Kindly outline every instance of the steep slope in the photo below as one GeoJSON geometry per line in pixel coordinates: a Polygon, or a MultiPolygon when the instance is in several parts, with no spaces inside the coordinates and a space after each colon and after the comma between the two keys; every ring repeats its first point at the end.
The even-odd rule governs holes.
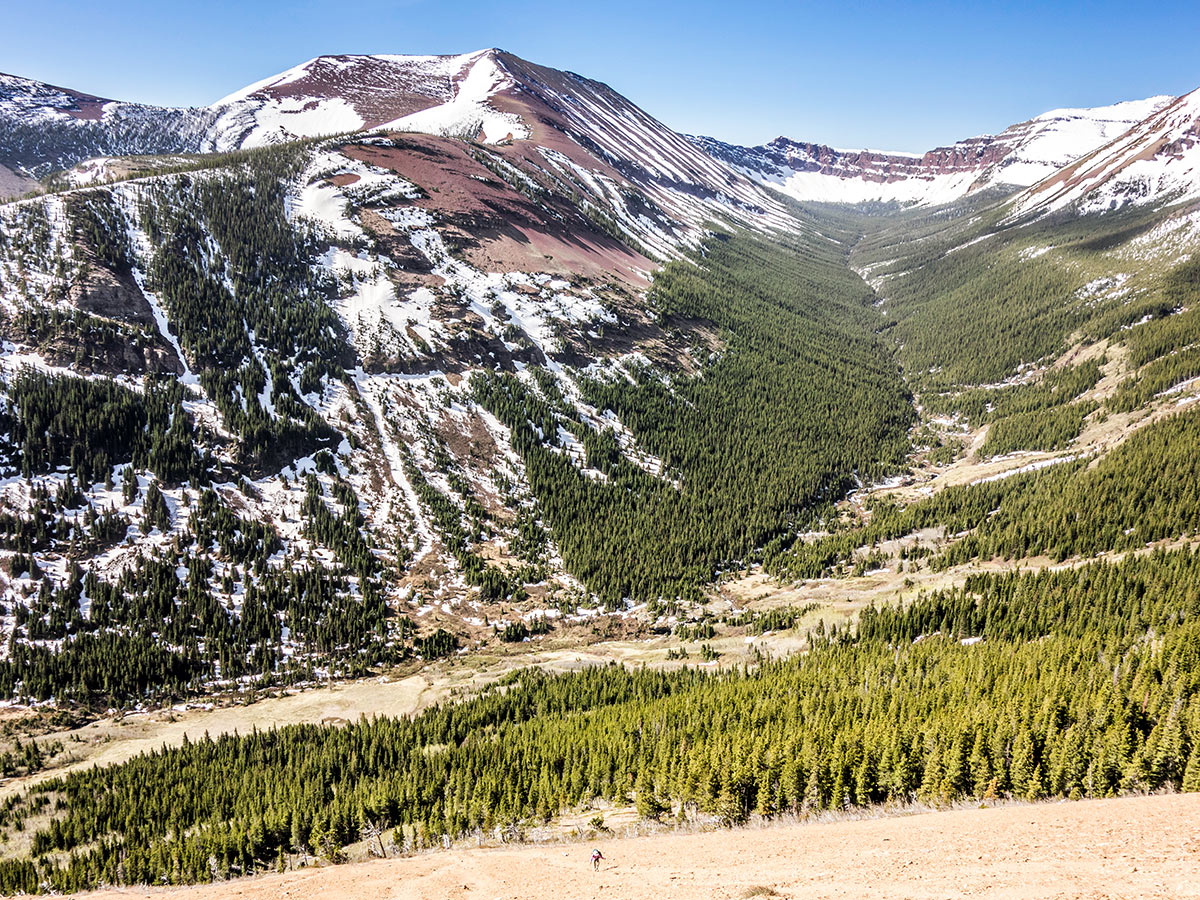
{"type": "MultiPolygon", "coordinates": [[[[1184,204],[1127,203],[1107,215],[1013,215],[1007,201],[981,194],[947,208],[836,210],[787,205],[597,82],[488,51],[461,57],[322,57],[237,94],[193,120],[231,152],[104,159],[70,175],[113,179],[0,206],[0,701],[38,709],[27,732],[0,734],[0,774],[36,780],[0,797],[0,894],[215,880],[339,860],[348,845],[392,854],[596,820],[600,810],[719,823],[906,805],[1200,790],[1200,684],[1196,677],[1200,559],[1200,218],[1184,204]],[[85,731],[25,739],[71,711],[123,710],[397,673],[442,656],[458,672],[452,701],[410,718],[371,718],[204,736],[110,768],[53,772],[85,731]],[[544,639],[567,672],[557,677],[457,655],[544,639]],[[613,655],[655,666],[587,666],[575,646],[604,638],[635,639],[613,655]],[[756,608],[746,584],[795,580],[756,608]]],[[[1163,168],[1193,152],[1187,103],[1127,144],[1163,168]]],[[[987,166],[1027,178],[1071,129],[1063,121],[1033,128],[987,166]]],[[[57,134],[113,112],[112,103],[51,89],[41,107],[57,134]]],[[[982,149],[948,152],[946,178],[968,178],[982,149]]]]}
{"type": "Polygon", "coordinates": [[[213,107],[220,112],[207,141],[216,151],[262,145],[292,138],[362,130],[419,132],[466,139],[489,146],[504,145],[505,155],[522,165],[546,172],[615,224],[616,231],[661,255],[670,255],[681,242],[694,242],[699,227],[712,217],[762,228],[791,228],[796,224],[775,198],[752,181],[711,158],[607,86],[590,79],[529,63],[503,51],[488,50],[452,57],[364,56],[320,57],[222,100],[213,107]]]}
{"type": "MultiPolygon", "coordinates": [[[[524,511],[525,550],[492,541],[515,534],[530,490],[504,429],[471,401],[471,371],[585,364],[647,344],[647,358],[673,359],[686,349],[669,343],[636,298],[651,263],[595,228],[570,199],[543,189],[526,197],[491,171],[517,172],[501,158],[454,139],[414,137],[261,149],[202,168],[0,206],[0,364],[5,396],[13,405],[0,462],[11,477],[0,490],[7,568],[1,577],[7,609],[45,602],[73,612],[47,629],[12,624],[7,667],[22,659],[28,673],[5,690],[84,698],[106,681],[118,696],[210,686],[247,671],[285,680],[299,675],[293,662],[321,660],[329,672],[351,673],[365,661],[390,658],[416,635],[407,617],[388,628],[385,604],[407,606],[424,631],[436,633],[416,585],[435,586],[446,611],[487,583],[489,603],[509,596],[522,580],[540,597],[571,581],[546,551],[544,530],[524,511]],[[219,664],[152,664],[114,676],[111,645],[144,648],[188,643],[181,628],[210,646],[235,646],[219,664]],[[52,670],[98,653],[82,694],[59,683],[52,670]],[[185,605],[172,627],[151,637],[146,604],[185,605]],[[226,611],[183,600],[184,584],[225,598],[226,611]],[[260,613],[271,596],[296,604],[274,628],[260,613]],[[488,572],[480,551],[512,560],[488,572]],[[99,623],[107,622],[108,649],[97,647],[99,623]]],[[[438,618],[458,635],[419,651],[428,658],[467,640],[468,607],[438,618]]]]}
{"type": "Polygon", "coordinates": [[[706,137],[692,139],[711,154],[756,179],[800,200],[842,203],[889,201],[927,205],[947,202],[990,187],[1022,187],[1031,185],[1116,137],[1140,120],[1169,103],[1171,98],[1162,96],[1097,108],[1053,110],[994,135],[981,135],[919,154],[893,153],[869,150],[843,150],[781,137],[761,147],[739,147],[706,137]]]}
{"type": "Polygon", "coordinates": [[[93,156],[201,151],[208,145],[208,132],[217,117],[212,109],[178,109],[115,101],[10,75],[0,74],[0,166],[24,175],[40,177],[93,156]]]}
{"type": "Polygon", "coordinates": [[[618,228],[658,254],[669,254],[680,241],[693,241],[698,227],[714,216],[761,228],[790,228],[797,224],[770,195],[752,181],[713,159],[601,82],[530,63],[502,51],[488,50],[457,57],[322,57],[226,99],[211,140],[216,149],[259,145],[288,137],[354,130],[410,131],[465,138],[484,144],[512,146],[511,155],[564,181],[586,201],[615,220],[618,228]]]}
{"type": "MultiPolygon", "coordinates": [[[[627,181],[639,187],[674,217],[695,225],[714,215],[762,228],[788,228],[796,225],[777,200],[745,176],[716,161],[606,85],[580,76],[531,64],[505,53],[497,61],[515,77],[515,86],[500,93],[495,100],[501,108],[521,110],[533,129],[530,140],[567,157],[550,161],[574,170],[587,187],[590,180],[580,166],[590,170],[603,181],[627,181]]],[[[630,210],[638,219],[654,211],[630,210]]],[[[617,204],[611,185],[603,190],[617,204]]]]}
{"type": "Polygon", "coordinates": [[[467,137],[493,142],[525,133],[521,123],[488,107],[487,99],[507,82],[494,63],[494,50],[455,56],[322,56],[238,91],[212,105],[219,115],[207,138],[212,148],[219,151],[275,143],[293,139],[387,127],[467,137]]]}
{"type": "Polygon", "coordinates": [[[1021,212],[1050,211],[1072,206],[1082,213],[1116,209],[1128,204],[1149,204],[1159,202],[1183,202],[1200,198],[1200,92],[1199,88],[1147,116],[1115,140],[1039,182],[1016,200],[1015,208],[1021,212]]]}

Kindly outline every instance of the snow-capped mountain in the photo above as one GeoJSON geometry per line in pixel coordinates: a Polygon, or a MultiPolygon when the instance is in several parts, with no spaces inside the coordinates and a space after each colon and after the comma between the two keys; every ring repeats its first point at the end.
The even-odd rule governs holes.
{"type": "Polygon", "coordinates": [[[1034,185],[1015,202],[1020,211],[1060,209],[1075,204],[1081,213],[1115,209],[1126,204],[1165,201],[1179,202],[1200,198],[1200,93],[1198,89],[1155,111],[1118,138],[1034,185]]]}
{"type": "MultiPolygon", "coordinates": [[[[637,241],[660,255],[691,239],[704,221],[723,218],[766,228],[792,227],[794,222],[771,192],[703,151],[600,82],[527,62],[495,49],[454,56],[321,56],[236,92],[205,108],[177,109],[118,102],[6,75],[0,83],[0,164],[25,175],[39,175],[99,156],[226,151],[306,138],[369,130],[415,132],[469,139],[481,144],[510,146],[536,166],[553,170],[603,215],[621,222],[637,241]]],[[[105,165],[92,163],[76,182],[108,172],[105,165]]]]}
{"type": "MultiPolygon", "coordinates": [[[[841,149],[782,137],[760,147],[742,147],[708,137],[683,137],[601,82],[527,62],[503,51],[492,49],[465,54],[436,56],[368,55],[321,56],[235,92],[204,108],[173,108],[118,101],[13,76],[0,75],[0,194],[14,194],[33,185],[30,179],[98,157],[224,151],[329,135],[377,130],[419,132],[514,148],[536,165],[560,171],[605,215],[630,221],[638,240],[659,254],[668,253],[706,220],[718,217],[775,229],[794,223],[765,184],[799,200],[851,203],[886,201],[927,205],[949,202],[992,186],[1012,189],[1032,186],[1102,147],[1172,103],[1166,95],[1092,109],[1056,109],[992,135],[977,136],[919,154],[841,149]]],[[[76,183],[109,175],[108,165],[94,162],[75,176],[76,183]]]]}
{"type": "Polygon", "coordinates": [[[1115,138],[1173,100],[1166,95],[1091,109],[1057,109],[1010,127],[998,134],[977,136],[919,154],[861,150],[841,150],[782,137],[760,147],[740,147],[702,136],[692,139],[706,151],[748,175],[795,198],[809,201],[855,203],[874,201],[891,201],[928,205],[948,202],[989,187],[1024,187],[1032,185],[1115,138]]]}
{"type": "Polygon", "coordinates": [[[531,63],[503,51],[493,49],[457,56],[322,56],[230,95],[212,106],[217,118],[206,139],[212,150],[224,150],[313,136],[364,130],[407,131],[466,138],[485,144],[514,144],[535,154],[534,164],[554,168],[618,219],[645,220],[639,239],[664,253],[676,239],[662,232],[671,217],[695,227],[715,215],[731,216],[743,222],[786,227],[790,221],[776,200],[753,181],[705,153],[601,82],[531,63]],[[634,185],[645,197],[635,198],[625,186],[634,185]]]}
{"type": "MultiPolygon", "coordinates": [[[[691,603],[706,571],[755,558],[773,516],[790,529],[800,518],[756,512],[755,493],[782,505],[813,487],[823,499],[869,471],[856,465],[812,477],[804,440],[822,452],[879,440],[901,453],[910,405],[887,347],[902,329],[995,344],[997,296],[993,284],[963,292],[961,318],[902,324],[901,278],[939,292],[961,258],[966,279],[990,262],[982,246],[933,273],[926,227],[893,241],[917,216],[899,215],[879,232],[802,208],[766,185],[828,200],[900,199],[930,204],[988,186],[1041,182],[1036,199],[1194,191],[1198,99],[1152,100],[1093,111],[1061,111],[922,155],[842,151],[784,140],[753,150],[680,135],[601,82],[490,50],[455,56],[321,56],[197,109],[128,104],[7,75],[0,82],[0,181],[66,169],[37,195],[0,205],[0,638],[13,660],[51,658],[75,633],[135,637],[147,648],[206,648],[166,684],[201,692],[243,678],[360,674],[366,665],[507,641],[519,622],[595,631],[600,608],[660,596],[691,603]],[[742,444],[757,451],[743,471],[785,466],[774,487],[760,491],[725,465],[742,444]],[[714,220],[787,235],[708,235],[714,220]],[[774,426],[800,407],[830,427],[774,426]],[[846,430],[860,407],[870,410],[870,431],[846,430]],[[1109,146],[1061,172],[1056,167],[1106,140],[1109,146]],[[583,516],[596,516],[596,534],[570,531],[583,516]],[[703,479],[722,483],[723,497],[703,495],[703,479]],[[657,270],[692,246],[706,251],[657,270]]],[[[949,216],[931,210],[945,252],[1002,235],[993,215],[949,216]]],[[[1123,301],[1127,270],[1095,279],[1055,294],[1047,304],[1123,301]]],[[[1061,265],[1049,246],[1010,246],[1009,264],[1061,265]]],[[[61,698],[59,681],[16,685],[3,692],[61,698]]],[[[1014,367],[1046,352],[1032,339],[1014,367]]]]}
{"type": "Polygon", "coordinates": [[[238,91],[212,105],[220,113],[208,137],[213,149],[222,150],[276,143],[287,140],[385,127],[466,137],[488,142],[527,136],[527,129],[511,114],[499,113],[486,100],[498,91],[512,86],[512,79],[498,66],[496,50],[453,56],[344,55],[319,57],[238,91]]]}
{"type": "MultiPolygon", "coordinates": [[[[539,505],[543,462],[576,487],[647,478],[678,485],[674,470],[621,419],[637,415],[587,398],[602,385],[686,377],[725,352],[725,335],[711,317],[673,311],[649,291],[657,265],[701,244],[712,221],[780,231],[822,255],[823,272],[857,298],[858,278],[840,265],[848,247],[772,191],[710,156],[604,84],[491,50],[446,57],[322,56],[198,109],[168,109],[126,103],[9,77],[0,104],[0,161],[18,176],[66,170],[35,195],[0,206],[0,522],[41,531],[21,546],[39,560],[14,562],[14,539],[0,540],[0,605],[25,608],[35,573],[57,588],[83,571],[106,583],[151,558],[204,595],[222,591],[219,613],[262,626],[258,671],[317,658],[301,614],[350,665],[429,634],[426,657],[496,638],[496,623],[514,609],[589,629],[596,605],[545,528],[539,505]],[[70,474],[11,435],[38,410],[71,405],[80,434],[93,432],[92,406],[114,396],[138,417],[90,469],[70,474]],[[281,579],[305,598],[293,620],[258,614],[256,587],[281,579]],[[95,537],[76,569],[67,564],[69,524],[37,524],[77,503],[79,523],[95,537]],[[244,538],[233,561],[201,522],[212,514],[244,538]],[[161,453],[130,448],[150,427],[161,453]],[[515,404],[542,404],[530,431],[515,404]],[[44,516],[43,488],[63,502],[44,516]],[[88,394],[78,403],[53,399],[63,390],[88,394]]],[[[149,627],[143,615],[121,615],[127,634],[149,627]]],[[[36,624],[16,641],[42,640],[36,624]]],[[[186,592],[166,586],[168,607],[186,592]]],[[[7,615],[0,639],[14,646],[7,615]]],[[[738,236],[749,252],[766,243],[738,236]]]]}

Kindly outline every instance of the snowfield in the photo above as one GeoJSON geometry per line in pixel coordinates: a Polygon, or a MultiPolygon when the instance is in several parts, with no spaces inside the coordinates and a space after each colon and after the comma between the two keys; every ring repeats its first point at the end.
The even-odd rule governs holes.
{"type": "Polygon", "coordinates": [[[1141,204],[1164,201],[1185,202],[1200,198],[1200,92],[1199,88],[1159,109],[1109,144],[1071,168],[1046,179],[1021,195],[1014,202],[1014,213],[1044,213],[1073,206],[1082,214],[1106,211],[1128,204],[1141,204]]]}
{"type": "Polygon", "coordinates": [[[454,96],[446,103],[396,119],[380,127],[388,130],[413,131],[449,136],[477,138],[486,143],[527,138],[531,132],[519,116],[494,109],[488,102],[495,93],[516,87],[510,75],[502,71],[486,50],[455,58],[447,64],[458,67],[452,76],[455,86],[454,96]]]}

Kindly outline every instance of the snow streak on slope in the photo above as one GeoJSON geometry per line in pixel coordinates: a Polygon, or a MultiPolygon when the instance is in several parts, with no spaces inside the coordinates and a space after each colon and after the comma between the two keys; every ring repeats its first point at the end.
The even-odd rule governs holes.
{"type": "Polygon", "coordinates": [[[452,60],[459,65],[452,78],[454,95],[444,104],[401,117],[380,127],[402,131],[415,131],[447,136],[458,136],[490,143],[529,137],[529,130],[519,116],[498,111],[489,104],[490,98],[500,91],[516,87],[511,77],[498,66],[492,52],[485,51],[452,60]]]}
{"type": "Polygon", "coordinates": [[[518,118],[498,112],[488,104],[489,97],[509,84],[496,67],[490,50],[458,56],[403,56],[389,55],[320,57],[231,94],[213,106],[221,113],[210,137],[213,149],[222,150],[381,127],[470,137],[493,141],[525,135],[518,118]]]}
{"type": "Polygon", "coordinates": [[[292,215],[317,223],[335,243],[321,257],[320,264],[334,275],[341,290],[335,307],[345,322],[359,351],[365,355],[373,345],[403,341],[411,351],[419,349],[414,337],[436,347],[435,336],[445,331],[431,314],[431,296],[427,290],[416,292],[406,303],[398,297],[388,272],[396,267],[386,256],[374,255],[365,249],[351,250],[342,245],[366,245],[367,235],[349,213],[350,201],[370,198],[375,202],[410,200],[419,194],[417,187],[397,176],[328,150],[316,154],[305,173],[304,182],[292,207],[292,215]],[[339,187],[334,181],[354,179],[352,184],[339,187]]]}
{"type": "MultiPolygon", "coordinates": [[[[458,56],[321,56],[235,92],[211,106],[194,110],[175,110],[115,102],[20,79],[0,81],[0,161],[21,170],[64,168],[95,157],[225,151],[327,135],[382,129],[455,137],[511,150],[515,170],[540,168],[572,193],[585,215],[612,237],[628,236],[660,256],[671,256],[683,245],[697,245],[703,227],[714,220],[765,229],[793,229],[800,227],[772,192],[699,148],[602,83],[527,62],[500,50],[485,50],[458,56]]],[[[71,177],[79,183],[91,183],[116,172],[109,160],[97,160],[71,177]]]]}
{"type": "Polygon", "coordinates": [[[87,158],[103,155],[155,154],[204,150],[207,133],[217,114],[209,108],[189,109],[160,107],[114,101],[10,75],[0,74],[0,162],[9,168],[41,177],[56,169],[66,168],[87,158]]]}
{"type": "Polygon", "coordinates": [[[601,175],[616,175],[641,189],[652,204],[643,213],[651,225],[655,206],[695,229],[716,216],[759,228],[794,229],[798,223],[770,193],[722,161],[717,160],[601,82],[530,63],[503,52],[497,58],[517,86],[505,99],[511,108],[524,108],[535,126],[529,140],[569,157],[573,162],[601,175]]]}
{"type": "Polygon", "coordinates": [[[511,84],[496,67],[494,50],[456,56],[322,56],[237,91],[205,108],[177,109],[114,101],[9,75],[0,75],[0,162],[16,169],[41,174],[98,156],[225,151],[310,137],[371,129],[389,123],[402,130],[419,130],[495,141],[524,137],[527,133],[519,118],[489,106],[488,98],[511,84]]]}
{"type": "MultiPolygon", "coordinates": [[[[441,234],[441,214],[417,204],[426,197],[421,189],[398,175],[338,152],[332,140],[314,149],[312,159],[290,193],[289,217],[314,224],[331,244],[313,262],[333,275],[338,289],[333,303],[362,359],[371,360],[385,351],[405,360],[416,372],[382,372],[377,365],[352,372],[356,389],[370,415],[394,487],[383,492],[381,506],[369,515],[378,526],[399,510],[416,528],[418,560],[435,548],[436,532],[412,482],[411,467],[449,498],[455,495],[445,476],[430,459],[426,443],[456,411],[475,419],[483,415],[472,399],[469,376],[473,370],[493,370],[500,349],[546,364],[577,394],[578,390],[554,358],[562,354],[564,329],[590,331],[618,321],[591,290],[546,272],[486,272],[457,257],[441,234]],[[389,235],[409,245],[425,262],[416,276],[383,252],[377,238],[381,219],[390,227],[389,235]],[[496,349],[476,356],[464,371],[454,360],[454,342],[470,332],[496,349]],[[361,224],[369,215],[375,223],[370,231],[361,224]]],[[[630,436],[622,448],[635,460],[639,454],[630,436]]],[[[604,424],[622,431],[616,420],[604,424]]]]}
{"type": "Polygon", "coordinates": [[[1124,134],[1129,128],[1172,102],[1174,98],[1165,95],[1089,109],[1058,109],[1043,114],[1026,123],[1013,126],[1002,135],[1020,135],[1019,140],[1012,151],[983,175],[989,182],[1028,187],[1049,176],[1062,167],[1124,134]]]}
{"type": "MultiPolygon", "coordinates": [[[[404,467],[403,456],[388,415],[390,408],[389,389],[393,380],[404,380],[404,376],[368,375],[359,370],[354,375],[357,389],[371,412],[393,483],[401,495],[401,499],[412,519],[418,540],[415,557],[420,560],[433,549],[434,539],[433,531],[404,467]]],[[[392,501],[389,497],[376,519],[383,521],[388,518],[392,501]]]]}
{"type": "Polygon", "coordinates": [[[437,303],[464,304],[487,332],[515,350],[508,339],[518,334],[533,342],[545,359],[562,351],[557,332],[562,324],[583,325],[616,321],[588,289],[569,292],[569,282],[543,272],[484,272],[453,256],[436,227],[437,215],[412,203],[421,190],[403,178],[326,148],[315,154],[291,207],[292,215],[318,223],[335,243],[320,257],[320,264],[334,275],[341,290],[336,305],[360,353],[367,357],[374,346],[403,343],[407,352],[422,354],[446,345],[447,329],[434,310],[437,303]],[[400,296],[392,280],[402,272],[389,256],[367,249],[370,240],[351,209],[369,207],[426,260],[430,274],[443,283],[436,291],[427,285],[400,296]]]}
{"type": "Polygon", "coordinates": [[[1019,212],[1056,210],[1075,204],[1081,213],[1115,209],[1127,203],[1146,203],[1166,200],[1178,202],[1200,198],[1200,92],[1199,88],[1150,115],[1100,150],[1044,180],[1018,198],[1016,208],[1019,212]]]}

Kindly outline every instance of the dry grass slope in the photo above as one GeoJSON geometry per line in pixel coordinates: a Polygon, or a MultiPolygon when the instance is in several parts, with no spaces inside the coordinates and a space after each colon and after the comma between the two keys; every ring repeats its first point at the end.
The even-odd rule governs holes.
{"type": "Polygon", "coordinates": [[[513,845],[495,849],[437,851],[411,857],[324,868],[194,888],[104,891],[89,895],[95,900],[211,900],[228,897],[261,900],[320,896],[324,900],[494,900],[561,900],[567,898],[642,900],[730,900],[745,897],[776,897],[804,900],[871,897],[875,900],[928,900],[963,897],[1026,900],[1049,898],[1200,898],[1200,795],[1191,794],[969,809],[861,820],[610,840],[601,845],[607,860],[595,874],[588,863],[590,844],[513,845]]]}

